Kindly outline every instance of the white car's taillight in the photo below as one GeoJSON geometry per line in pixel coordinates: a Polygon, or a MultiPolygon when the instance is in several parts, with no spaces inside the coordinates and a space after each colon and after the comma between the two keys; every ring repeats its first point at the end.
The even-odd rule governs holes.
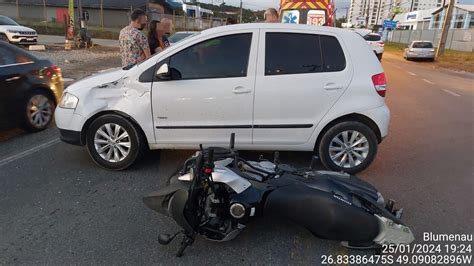
{"type": "Polygon", "coordinates": [[[384,72],[373,76],[372,77],[373,84],[376,91],[381,97],[385,97],[386,94],[387,84],[384,72]]]}
{"type": "Polygon", "coordinates": [[[377,42],[376,44],[381,47],[384,47],[384,42],[377,42]]]}

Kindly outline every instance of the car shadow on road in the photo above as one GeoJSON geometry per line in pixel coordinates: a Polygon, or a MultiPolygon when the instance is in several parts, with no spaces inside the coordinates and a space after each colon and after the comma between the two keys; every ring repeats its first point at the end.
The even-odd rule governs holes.
{"type": "MultiPolygon", "coordinates": [[[[158,166],[158,175],[162,180],[172,175],[183,165],[187,158],[193,155],[195,151],[193,150],[156,150],[146,152],[141,160],[135,164],[132,168],[126,171],[138,171],[141,169],[153,168],[158,166]]],[[[309,167],[313,156],[313,152],[290,152],[287,151],[283,152],[279,152],[279,159],[281,163],[294,165],[297,168],[309,167]]],[[[274,152],[268,151],[239,151],[239,156],[248,160],[252,160],[256,161],[265,160],[274,161],[274,152]]],[[[323,170],[324,168],[318,160],[315,166],[317,170],[323,170]]]]}

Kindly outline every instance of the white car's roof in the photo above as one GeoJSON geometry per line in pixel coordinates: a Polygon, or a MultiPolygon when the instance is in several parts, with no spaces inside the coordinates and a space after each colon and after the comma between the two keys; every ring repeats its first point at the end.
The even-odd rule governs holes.
{"type": "Polygon", "coordinates": [[[226,32],[231,30],[236,31],[240,30],[245,31],[243,30],[264,29],[297,30],[311,30],[323,32],[342,33],[350,32],[346,29],[337,28],[335,27],[319,26],[300,24],[295,24],[273,23],[247,23],[245,24],[237,24],[217,27],[209,29],[202,31],[202,34],[212,34],[226,32]]]}
{"type": "Polygon", "coordinates": [[[423,42],[433,43],[431,42],[433,41],[425,40],[416,40],[412,41],[412,43],[423,42]]]}

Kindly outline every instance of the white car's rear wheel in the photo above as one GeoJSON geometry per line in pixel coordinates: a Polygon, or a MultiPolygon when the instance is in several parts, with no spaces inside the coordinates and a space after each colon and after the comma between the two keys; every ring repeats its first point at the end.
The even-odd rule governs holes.
{"type": "Polygon", "coordinates": [[[319,155],[324,166],[329,169],[336,171],[343,171],[353,174],[361,171],[367,168],[374,159],[377,151],[377,137],[371,128],[362,123],[354,121],[350,121],[337,124],[325,132],[321,140],[319,148],[319,155]]]}
{"type": "Polygon", "coordinates": [[[104,168],[111,170],[122,170],[131,166],[142,154],[145,148],[144,138],[134,124],[127,119],[118,115],[113,114],[109,114],[100,117],[93,121],[88,130],[86,135],[88,151],[95,163],[104,168]]]}

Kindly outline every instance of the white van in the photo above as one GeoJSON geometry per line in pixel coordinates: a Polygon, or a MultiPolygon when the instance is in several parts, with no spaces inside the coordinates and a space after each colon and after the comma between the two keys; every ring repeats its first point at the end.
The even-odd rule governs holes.
{"type": "Polygon", "coordinates": [[[387,134],[390,114],[385,102],[386,83],[382,66],[362,38],[354,32],[335,28],[285,24],[243,24],[213,28],[182,41],[129,70],[120,69],[94,75],[69,86],[56,110],[56,122],[64,142],[86,146],[93,160],[100,166],[108,169],[121,170],[131,166],[146,148],[155,149],[197,149],[201,143],[205,146],[227,146],[230,133],[236,133],[236,148],[243,150],[274,150],[313,151],[319,155],[323,164],[329,169],[354,173],[365,169],[374,159],[378,145],[387,134]]]}

